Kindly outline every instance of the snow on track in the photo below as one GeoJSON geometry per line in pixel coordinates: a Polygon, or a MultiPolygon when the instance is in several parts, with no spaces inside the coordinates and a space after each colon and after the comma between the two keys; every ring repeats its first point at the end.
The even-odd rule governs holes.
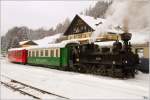
{"type": "Polygon", "coordinates": [[[0,85],[0,92],[1,90],[0,96],[0,100],[23,100],[21,99],[26,100],[34,100],[34,99],[26,95],[20,94],[19,92],[13,91],[6,87],[2,85],[0,85]]]}
{"type": "Polygon", "coordinates": [[[1,66],[2,71],[1,71],[3,75],[11,76],[11,78],[14,78],[19,81],[36,87],[47,91],[73,99],[120,99],[128,100],[127,99],[143,100],[144,98],[148,98],[149,87],[148,74],[138,73],[140,74],[136,75],[135,79],[126,79],[124,80],[120,79],[116,79],[108,77],[99,76],[70,72],[66,72],[47,68],[43,68],[34,66],[15,64],[13,64],[6,61],[2,61],[1,63],[2,67],[1,66]]]}
{"type": "Polygon", "coordinates": [[[3,84],[3,85],[12,89],[15,91],[17,91],[21,93],[32,97],[36,99],[42,99],[40,100],[44,99],[48,99],[46,98],[51,99],[70,99],[59,95],[48,92],[34,87],[27,84],[25,84],[21,82],[14,80],[16,79],[11,79],[11,78],[4,75],[1,75],[1,84],[3,84]]]}

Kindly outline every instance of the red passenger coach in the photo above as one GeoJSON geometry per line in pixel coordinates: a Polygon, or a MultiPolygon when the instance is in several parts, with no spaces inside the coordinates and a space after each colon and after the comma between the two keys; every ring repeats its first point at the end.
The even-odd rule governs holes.
{"type": "Polygon", "coordinates": [[[26,64],[27,62],[27,50],[23,49],[10,49],[8,52],[8,58],[10,62],[21,63],[26,64]]]}

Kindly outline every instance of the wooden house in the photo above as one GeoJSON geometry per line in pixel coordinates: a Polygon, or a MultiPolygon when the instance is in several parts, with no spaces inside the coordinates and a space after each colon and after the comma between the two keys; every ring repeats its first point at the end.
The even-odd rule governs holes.
{"type": "MultiPolygon", "coordinates": [[[[77,15],[76,15],[67,29],[64,34],[65,38],[66,36],[68,40],[73,39],[75,39],[81,42],[81,43],[85,43],[89,42],[90,39],[93,31],[95,31],[99,25],[103,24],[104,19],[99,18],[95,19],[95,18],[89,16],[77,15]]],[[[108,34],[98,36],[97,38],[96,36],[96,41],[106,41],[104,40],[108,41],[115,40],[117,39],[117,35],[116,34],[112,34],[108,32],[108,34]]]]}

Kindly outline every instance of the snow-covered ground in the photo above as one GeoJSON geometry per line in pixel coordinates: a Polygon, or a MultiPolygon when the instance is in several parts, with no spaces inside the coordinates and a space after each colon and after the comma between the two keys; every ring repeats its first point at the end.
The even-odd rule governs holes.
{"type": "Polygon", "coordinates": [[[32,100],[34,99],[26,95],[20,94],[19,92],[11,90],[11,89],[6,87],[2,85],[0,87],[0,94],[1,92],[0,96],[0,100],[22,100],[20,99],[28,100],[32,100]]]}
{"type": "Polygon", "coordinates": [[[33,86],[53,93],[72,99],[107,99],[112,100],[112,99],[116,100],[116,99],[120,100],[122,99],[127,100],[131,99],[138,100],[145,100],[143,99],[149,97],[149,74],[144,74],[139,72],[139,74],[133,79],[125,79],[125,80],[101,76],[91,75],[87,74],[83,74],[71,72],[66,72],[53,69],[39,67],[27,65],[13,64],[5,60],[1,60],[1,74],[4,75],[8,76],[17,80],[33,86]]]}

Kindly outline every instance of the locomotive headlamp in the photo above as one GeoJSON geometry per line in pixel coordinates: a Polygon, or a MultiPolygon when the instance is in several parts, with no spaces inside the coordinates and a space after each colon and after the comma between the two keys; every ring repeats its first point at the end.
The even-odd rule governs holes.
{"type": "Polygon", "coordinates": [[[79,62],[79,58],[77,58],[76,61],[79,62]]]}
{"type": "Polygon", "coordinates": [[[116,62],[114,61],[111,62],[114,64],[116,64],[116,62]]]}

